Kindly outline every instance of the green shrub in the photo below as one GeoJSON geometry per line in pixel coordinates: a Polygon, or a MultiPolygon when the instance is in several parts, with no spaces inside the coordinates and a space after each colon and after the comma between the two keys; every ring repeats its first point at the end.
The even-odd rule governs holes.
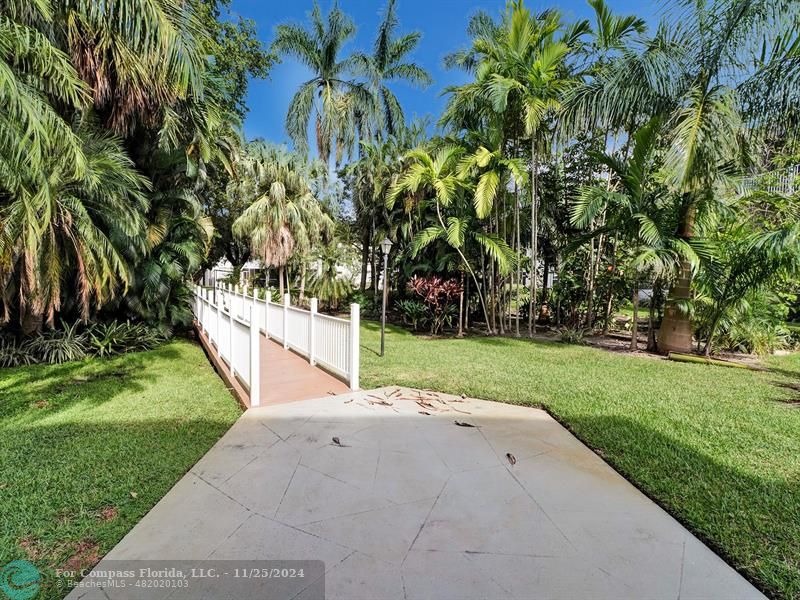
{"type": "Polygon", "coordinates": [[[424,303],[414,300],[401,300],[396,303],[396,307],[401,314],[403,322],[415,332],[425,325],[429,318],[429,311],[427,307],[424,303]]]}
{"type": "Polygon", "coordinates": [[[58,364],[84,359],[87,355],[87,337],[86,332],[79,332],[79,322],[67,326],[62,321],[62,328],[49,331],[38,336],[29,342],[30,351],[35,355],[38,361],[50,364],[58,364]]]}
{"type": "Polygon", "coordinates": [[[348,303],[352,303],[359,304],[360,308],[360,314],[365,317],[376,317],[380,315],[381,303],[377,301],[372,294],[358,289],[352,291],[348,298],[348,303]]]}
{"type": "Polygon", "coordinates": [[[121,322],[113,322],[93,324],[88,331],[88,343],[91,353],[98,356],[107,356],[125,353],[131,351],[140,351],[152,349],[164,341],[164,336],[159,332],[141,323],[121,322]]]}
{"type": "Polygon", "coordinates": [[[590,331],[589,329],[581,327],[570,327],[563,327],[559,330],[560,334],[560,338],[563,343],[580,345],[585,344],[585,337],[590,331]]]}
{"type": "Polygon", "coordinates": [[[23,342],[19,343],[12,338],[0,337],[0,367],[14,367],[34,364],[37,362],[35,354],[30,350],[30,342],[23,342]]]}

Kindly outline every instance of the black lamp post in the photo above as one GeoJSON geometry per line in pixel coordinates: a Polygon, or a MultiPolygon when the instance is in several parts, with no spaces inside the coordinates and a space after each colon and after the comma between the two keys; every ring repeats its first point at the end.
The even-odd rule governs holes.
{"type": "Polygon", "coordinates": [[[382,307],[381,330],[381,343],[380,356],[384,357],[385,322],[386,324],[386,313],[388,298],[388,257],[392,246],[392,242],[387,236],[380,244],[384,259],[383,272],[383,290],[382,307]]]}

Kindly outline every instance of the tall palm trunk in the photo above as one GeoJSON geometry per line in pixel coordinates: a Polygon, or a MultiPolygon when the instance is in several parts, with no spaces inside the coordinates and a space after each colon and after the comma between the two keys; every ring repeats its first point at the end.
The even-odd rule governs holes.
{"type": "Polygon", "coordinates": [[[361,270],[360,285],[361,292],[366,292],[367,282],[367,274],[369,262],[369,249],[370,233],[366,230],[362,240],[361,270]]]}
{"type": "Polygon", "coordinates": [[[283,302],[284,294],[284,266],[282,265],[278,267],[279,292],[280,296],[280,301],[283,302]]]}
{"type": "MultiPolygon", "coordinates": [[[[690,263],[684,259],[681,263],[680,273],[669,294],[664,315],[658,337],[658,350],[665,354],[673,351],[686,353],[691,352],[692,344],[692,332],[690,314],[680,306],[691,299],[692,272],[690,263]]],[[[682,234],[683,239],[690,240],[694,234],[696,214],[696,206],[693,201],[688,207],[685,215],[682,234]]]]}
{"type": "Polygon", "coordinates": [[[637,277],[634,283],[634,287],[632,296],[633,312],[633,317],[631,334],[630,351],[638,351],[638,320],[639,298],[639,282],[637,277]]]}
{"type": "MultiPolygon", "coordinates": [[[[517,257],[521,256],[521,248],[520,221],[521,221],[519,196],[519,192],[515,179],[515,187],[514,196],[515,200],[514,215],[514,222],[515,250],[517,257]]],[[[522,279],[521,275],[522,261],[518,259],[517,263],[516,280],[516,286],[514,290],[515,297],[517,301],[515,320],[515,336],[520,338],[520,315],[519,292],[522,279]]]]}
{"type": "Polygon", "coordinates": [[[464,333],[463,325],[464,309],[464,274],[462,270],[461,275],[461,291],[459,297],[459,307],[458,328],[458,332],[457,337],[463,337],[464,333]]]}
{"type": "MultiPolygon", "coordinates": [[[[491,326],[485,301],[480,289],[475,273],[464,254],[460,248],[455,248],[465,267],[467,269],[474,281],[478,290],[479,299],[481,304],[490,334],[492,333],[491,326]]],[[[446,228],[441,212],[441,208],[437,199],[436,204],[436,211],[440,226],[444,229],[446,228]]]]}
{"type": "Polygon", "coordinates": [[[299,302],[303,304],[305,297],[306,274],[306,270],[307,270],[305,261],[303,259],[301,266],[300,278],[299,297],[299,302]]]}
{"type": "Polygon", "coordinates": [[[655,330],[657,303],[658,289],[661,287],[657,280],[652,287],[652,291],[650,300],[648,313],[649,313],[648,333],[647,350],[651,352],[655,351],[657,348],[655,330]]]}
{"type": "Polygon", "coordinates": [[[537,164],[535,143],[536,137],[534,132],[531,137],[531,197],[532,201],[531,206],[531,288],[529,312],[528,327],[528,333],[531,338],[536,331],[537,287],[537,264],[538,242],[538,232],[537,181],[538,162],[537,164]]]}

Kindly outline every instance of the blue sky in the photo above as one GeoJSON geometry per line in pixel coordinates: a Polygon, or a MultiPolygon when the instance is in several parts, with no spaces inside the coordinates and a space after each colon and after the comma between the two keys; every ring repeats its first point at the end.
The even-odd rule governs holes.
{"type": "MultiPolygon", "coordinates": [[[[498,16],[505,6],[505,0],[398,0],[399,33],[418,30],[424,35],[412,59],[432,73],[434,84],[427,89],[420,90],[399,83],[392,86],[408,117],[431,115],[435,118],[440,114],[446,100],[440,95],[446,86],[465,82],[465,74],[443,68],[443,59],[446,54],[467,45],[466,27],[469,17],[480,8],[498,16]]],[[[269,79],[251,81],[248,96],[249,113],[245,122],[245,134],[248,139],[260,137],[276,142],[289,141],[284,128],[284,120],[290,100],[297,89],[310,75],[305,67],[292,60],[286,59],[274,68],[269,79]]],[[[267,45],[271,42],[275,25],[287,22],[304,22],[312,6],[312,0],[232,0],[231,12],[255,20],[259,36],[267,45]]],[[[357,26],[356,38],[343,50],[347,53],[357,49],[370,51],[385,0],[339,0],[339,6],[353,18],[357,26]]],[[[562,0],[558,2],[528,2],[532,9],[540,9],[557,5],[568,20],[591,17],[592,12],[585,0],[562,0]]],[[[653,2],[629,0],[608,0],[612,9],[618,14],[638,14],[653,24],[658,8],[653,2]]],[[[328,10],[333,0],[319,0],[323,11],[328,10]]]]}

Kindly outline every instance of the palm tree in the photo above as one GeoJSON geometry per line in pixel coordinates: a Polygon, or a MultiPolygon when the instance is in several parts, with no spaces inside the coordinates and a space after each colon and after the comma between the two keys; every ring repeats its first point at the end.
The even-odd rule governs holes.
{"type": "MultiPolygon", "coordinates": [[[[789,110],[800,89],[800,59],[786,40],[797,38],[792,28],[800,12],[800,4],[787,0],[703,0],[680,12],[680,22],[668,27],[662,24],[653,39],[645,41],[639,50],[627,49],[620,58],[574,94],[569,102],[572,127],[586,127],[596,123],[636,123],[655,115],[661,116],[665,123],[667,183],[674,194],[681,219],[679,233],[687,242],[697,235],[699,223],[714,210],[721,197],[718,189],[740,161],[744,149],[742,132],[753,131],[766,124],[772,125],[789,110]]],[[[659,338],[661,351],[690,351],[692,339],[690,317],[685,307],[691,296],[692,268],[686,260],[671,291],[659,338]]]]}
{"type": "Polygon", "coordinates": [[[284,270],[290,259],[297,253],[306,254],[330,232],[333,224],[312,192],[307,176],[308,165],[303,159],[282,149],[260,145],[250,147],[247,155],[240,166],[241,174],[238,182],[230,188],[229,193],[249,198],[252,203],[233,224],[234,235],[250,241],[253,254],[261,259],[265,265],[278,268],[280,292],[284,290],[284,270]]]}
{"type": "Polygon", "coordinates": [[[703,267],[698,278],[699,292],[708,305],[704,352],[706,356],[710,355],[713,344],[723,321],[730,320],[737,313],[746,313],[749,307],[747,299],[754,294],[768,289],[783,277],[795,277],[800,269],[800,227],[794,222],[773,231],[753,232],[751,227],[741,223],[713,241],[710,259],[703,262],[703,267]]]}
{"type": "Polygon", "coordinates": [[[341,262],[341,251],[336,243],[329,243],[322,248],[317,257],[318,263],[318,269],[311,276],[311,288],[316,297],[333,310],[337,309],[339,305],[347,296],[351,290],[350,283],[339,275],[338,267],[341,262]]]}
{"type": "Polygon", "coordinates": [[[495,235],[480,231],[472,216],[470,203],[464,202],[464,192],[468,185],[459,167],[459,162],[464,151],[460,146],[449,145],[440,148],[432,153],[423,148],[417,148],[407,154],[408,167],[392,188],[386,204],[391,209],[400,196],[404,194],[409,202],[432,201],[435,213],[435,223],[421,231],[414,237],[413,250],[414,255],[436,240],[443,240],[456,251],[463,265],[475,284],[486,322],[488,331],[493,332],[484,296],[474,270],[466,256],[466,243],[472,241],[497,262],[501,270],[508,272],[513,265],[514,259],[512,251],[504,241],[495,235]],[[449,209],[446,217],[443,211],[449,209]]]}
{"type": "Polygon", "coordinates": [[[130,135],[140,126],[160,128],[167,116],[166,107],[171,107],[179,100],[202,98],[204,89],[204,74],[206,70],[206,47],[203,37],[208,35],[191,4],[180,0],[153,0],[143,3],[136,0],[119,0],[115,2],[97,2],[93,0],[65,0],[59,4],[65,47],[79,75],[90,87],[95,110],[108,128],[120,135],[130,135]]]}
{"type": "Polygon", "coordinates": [[[593,58],[590,68],[595,71],[605,66],[610,54],[624,50],[627,44],[633,36],[644,33],[647,28],[646,23],[643,19],[633,15],[615,15],[610,8],[605,0],[586,0],[592,8],[594,13],[594,23],[588,26],[588,31],[590,35],[589,51],[593,58]]]}
{"type": "Polygon", "coordinates": [[[88,319],[92,306],[103,304],[113,297],[120,283],[125,290],[131,280],[130,267],[122,249],[142,244],[145,228],[143,213],[148,204],[144,194],[148,187],[147,181],[138,174],[116,138],[99,132],[92,124],[83,123],[74,131],[82,144],[79,152],[86,160],[79,174],[59,156],[48,157],[42,166],[43,174],[24,180],[16,194],[0,208],[0,221],[4,233],[0,237],[0,287],[2,291],[3,321],[9,321],[12,307],[17,306],[24,333],[30,333],[40,328],[43,320],[51,327],[63,305],[74,301],[83,320],[88,319]]]}
{"type": "Polygon", "coordinates": [[[89,89],[81,80],[68,55],[52,43],[42,31],[53,26],[53,11],[50,3],[44,0],[37,2],[4,2],[0,24],[0,87],[3,91],[3,109],[0,113],[0,198],[5,195],[16,196],[24,192],[24,182],[40,177],[46,161],[51,165],[54,157],[59,157],[62,165],[70,170],[75,177],[82,178],[87,158],[82,154],[83,142],[57,110],[56,104],[75,112],[89,103],[89,89]]]}
{"type": "Polygon", "coordinates": [[[352,151],[359,133],[363,134],[369,131],[371,120],[377,112],[374,97],[366,86],[351,79],[352,75],[363,74],[364,67],[371,60],[361,53],[340,60],[341,49],[355,35],[355,26],[351,19],[335,5],[324,20],[319,5],[315,0],[309,27],[286,24],[277,26],[273,49],[279,54],[295,58],[312,71],[312,77],[302,85],[291,101],[286,119],[286,128],[298,152],[305,154],[308,148],[308,128],[313,113],[318,156],[327,163],[333,150],[338,162],[352,151]]]}
{"type": "Polygon", "coordinates": [[[633,274],[632,302],[634,309],[630,350],[635,351],[638,347],[638,311],[639,285],[642,275],[648,272],[653,275],[657,283],[671,277],[683,259],[693,265],[698,263],[697,255],[689,243],[673,235],[674,217],[667,190],[655,181],[654,174],[659,165],[656,160],[660,122],[654,119],[634,133],[632,156],[627,160],[620,160],[608,154],[597,155],[597,160],[609,168],[619,181],[620,191],[605,185],[590,186],[582,189],[572,208],[571,223],[584,230],[593,227],[599,214],[606,213],[607,217],[604,226],[589,231],[593,237],[612,232],[628,246],[625,255],[626,271],[633,274]]]}
{"type": "Polygon", "coordinates": [[[537,177],[539,166],[538,153],[545,121],[559,110],[560,102],[571,82],[565,63],[585,27],[564,30],[558,11],[548,11],[540,15],[533,15],[525,6],[523,0],[513,0],[508,3],[506,13],[499,24],[480,14],[473,19],[470,27],[475,36],[470,50],[449,57],[449,63],[466,67],[476,74],[476,81],[450,90],[453,96],[442,120],[445,124],[459,123],[469,125],[486,118],[490,127],[502,127],[510,115],[511,129],[509,134],[516,139],[522,133],[530,139],[531,255],[530,265],[532,289],[529,314],[529,336],[535,332],[538,255],[538,214],[537,177]]]}
{"type": "Polygon", "coordinates": [[[394,33],[399,24],[396,14],[396,0],[388,0],[375,42],[372,55],[363,67],[368,77],[373,94],[379,99],[383,125],[388,135],[394,135],[405,126],[405,116],[399,101],[386,83],[394,81],[405,81],[420,87],[426,87],[432,83],[432,78],[424,68],[413,62],[407,62],[407,56],[416,49],[422,36],[421,32],[412,32],[395,38],[394,33]]]}

